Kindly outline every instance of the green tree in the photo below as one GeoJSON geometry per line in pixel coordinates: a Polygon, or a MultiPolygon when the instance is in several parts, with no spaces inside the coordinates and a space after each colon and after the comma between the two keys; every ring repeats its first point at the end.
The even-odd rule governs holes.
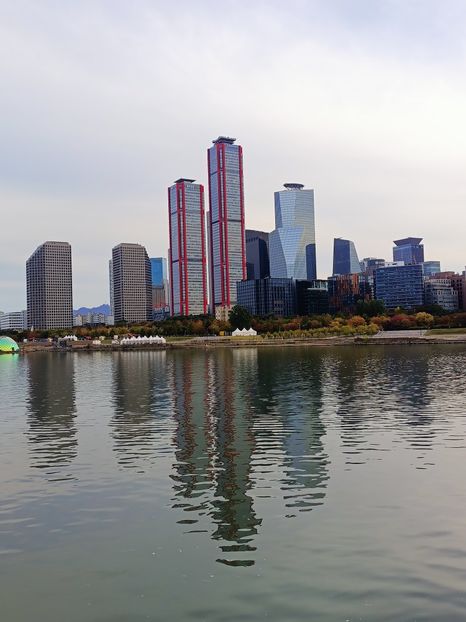
{"type": "Polygon", "coordinates": [[[372,300],[358,300],[356,303],[356,311],[358,315],[369,317],[373,317],[385,314],[385,307],[383,301],[374,299],[372,300]]]}
{"type": "Polygon", "coordinates": [[[243,307],[239,305],[235,305],[231,310],[229,314],[229,321],[233,329],[239,328],[237,329],[249,328],[251,325],[252,317],[248,310],[243,307]]]}

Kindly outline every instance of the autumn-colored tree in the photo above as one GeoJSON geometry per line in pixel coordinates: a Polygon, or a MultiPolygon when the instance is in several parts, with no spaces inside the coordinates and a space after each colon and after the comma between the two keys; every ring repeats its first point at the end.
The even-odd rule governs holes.
{"type": "Polygon", "coordinates": [[[366,325],[366,321],[363,316],[358,315],[356,315],[348,319],[347,324],[352,327],[364,326],[366,325]]]}
{"type": "Polygon", "coordinates": [[[416,324],[421,327],[425,327],[427,328],[432,326],[434,322],[434,316],[428,313],[424,312],[418,312],[415,316],[416,324]]]}
{"type": "Polygon", "coordinates": [[[386,328],[393,330],[401,330],[408,329],[412,328],[416,326],[416,322],[415,318],[404,313],[400,313],[393,315],[390,319],[389,323],[387,323],[386,328]]]}

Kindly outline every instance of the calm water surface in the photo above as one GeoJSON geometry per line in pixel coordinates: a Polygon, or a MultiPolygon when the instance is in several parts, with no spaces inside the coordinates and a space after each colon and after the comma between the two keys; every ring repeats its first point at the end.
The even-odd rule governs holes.
{"type": "Polygon", "coordinates": [[[464,621],[466,614],[466,347],[428,346],[317,349],[285,348],[200,351],[47,354],[0,358],[0,605],[2,622],[141,622],[145,620],[272,621],[464,621]]]}

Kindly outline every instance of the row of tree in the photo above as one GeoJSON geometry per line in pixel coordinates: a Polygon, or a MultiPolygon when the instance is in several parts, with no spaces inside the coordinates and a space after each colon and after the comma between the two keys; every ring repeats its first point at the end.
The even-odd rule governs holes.
{"type": "MultiPolygon", "coordinates": [[[[156,335],[180,337],[187,336],[211,336],[231,333],[232,330],[252,327],[260,334],[270,335],[296,331],[316,331],[326,328],[326,334],[350,334],[357,328],[362,334],[369,327],[368,332],[373,332],[375,326],[379,330],[398,330],[418,328],[451,328],[466,327],[466,313],[459,313],[435,315],[424,311],[408,313],[398,309],[392,313],[375,313],[377,306],[360,307],[361,313],[350,316],[323,314],[325,315],[300,316],[292,318],[266,317],[252,317],[247,310],[236,305],[231,311],[228,322],[218,320],[208,315],[169,318],[163,321],[142,323],[130,326],[122,325],[111,327],[102,326],[92,327],[75,327],[72,332],[82,338],[93,338],[102,336],[111,338],[128,334],[152,336],[156,335]]],[[[70,333],[69,329],[65,331],[52,330],[26,331],[22,333],[11,333],[12,337],[18,340],[57,337],[70,333]]]]}

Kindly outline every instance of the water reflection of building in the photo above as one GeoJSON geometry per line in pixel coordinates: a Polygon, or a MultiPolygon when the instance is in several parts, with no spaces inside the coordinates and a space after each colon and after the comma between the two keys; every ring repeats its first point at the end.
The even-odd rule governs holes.
{"type": "MultiPolygon", "coordinates": [[[[257,527],[262,521],[255,514],[252,496],[248,493],[251,488],[251,458],[254,450],[253,417],[244,391],[245,383],[237,378],[241,370],[241,365],[247,363],[248,359],[241,356],[249,353],[224,349],[215,358],[215,369],[217,397],[216,435],[217,439],[217,476],[215,497],[212,514],[217,526],[213,537],[228,543],[219,545],[223,553],[256,550],[250,543],[257,532],[257,527]]],[[[224,563],[235,565],[249,565],[254,560],[246,559],[219,559],[224,563]]]]}
{"type": "Polygon", "coordinates": [[[395,420],[402,425],[398,426],[401,435],[407,439],[412,448],[420,450],[432,449],[434,438],[439,426],[433,426],[434,418],[442,418],[442,412],[433,411],[430,407],[435,391],[431,390],[430,376],[432,371],[431,366],[435,368],[436,362],[434,357],[425,355],[424,351],[411,347],[402,357],[398,355],[396,363],[390,367],[397,367],[395,378],[396,382],[393,389],[394,411],[395,420]]]}
{"type": "Polygon", "coordinates": [[[160,424],[160,418],[167,415],[169,411],[170,399],[166,376],[166,351],[132,352],[117,352],[113,358],[113,395],[114,413],[111,423],[114,450],[120,466],[143,469],[146,464],[156,459],[155,447],[157,431],[160,424]]]}
{"type": "Polygon", "coordinates": [[[173,354],[171,384],[174,396],[176,427],[174,438],[176,445],[176,461],[173,468],[174,490],[174,507],[181,508],[187,513],[179,523],[196,524],[195,531],[203,530],[207,519],[215,524],[210,537],[216,540],[222,553],[217,561],[230,565],[250,565],[254,563],[251,553],[256,549],[254,540],[262,520],[255,511],[253,488],[257,497],[283,498],[285,511],[288,516],[290,507],[303,512],[323,503],[328,477],[328,461],[323,442],[325,430],[321,417],[322,405],[322,365],[320,355],[299,351],[262,350],[242,348],[199,352],[177,352],[173,354]]]}
{"type": "Polygon", "coordinates": [[[260,382],[253,404],[256,408],[256,422],[266,416],[268,422],[260,428],[266,432],[256,436],[257,450],[263,455],[262,462],[273,466],[273,462],[277,460],[277,447],[281,447],[283,454],[280,486],[283,491],[285,506],[300,511],[309,511],[314,507],[323,503],[328,477],[328,457],[325,451],[323,440],[326,432],[322,419],[323,399],[323,358],[321,353],[308,349],[295,349],[283,351],[260,351],[258,362],[258,375],[260,382]],[[271,403],[274,410],[269,410],[271,403]]]}
{"type": "Polygon", "coordinates": [[[372,352],[365,348],[343,348],[331,354],[329,358],[331,389],[336,400],[335,408],[338,419],[343,453],[347,464],[360,463],[360,454],[367,449],[367,445],[377,443],[371,435],[374,424],[374,416],[380,408],[381,403],[384,399],[381,393],[382,385],[380,376],[379,357],[385,355],[381,349],[372,352]]]}
{"type": "MultiPolygon", "coordinates": [[[[176,462],[174,466],[175,472],[173,476],[175,493],[179,496],[190,499],[203,499],[205,491],[213,477],[212,451],[214,447],[213,427],[209,405],[209,358],[203,352],[180,351],[173,356],[171,368],[171,380],[174,399],[174,414],[176,422],[176,430],[174,438],[176,447],[176,462]]],[[[191,503],[187,503],[186,507],[191,510],[191,503]]],[[[189,519],[182,522],[191,522],[189,519]]],[[[193,517],[192,522],[197,522],[193,517]]]]}
{"type": "MultiPolygon", "coordinates": [[[[223,553],[254,550],[250,543],[260,521],[255,515],[252,498],[248,493],[251,486],[250,473],[251,456],[254,445],[251,416],[235,377],[238,355],[230,350],[222,350],[212,353],[176,352],[173,358],[172,383],[175,400],[175,415],[177,422],[175,441],[177,448],[174,476],[175,506],[184,508],[188,514],[183,523],[195,523],[207,514],[215,525],[212,538],[219,541],[219,547],[223,553]]],[[[254,561],[250,559],[222,559],[217,561],[232,565],[250,565],[254,561]]]]}
{"type": "Polygon", "coordinates": [[[332,355],[331,374],[334,385],[334,393],[337,399],[336,409],[339,419],[342,444],[348,463],[360,462],[362,452],[382,450],[385,442],[378,434],[381,428],[406,438],[413,448],[431,448],[434,432],[432,428],[433,414],[428,408],[432,398],[429,389],[429,366],[433,363],[424,353],[410,345],[409,349],[398,349],[388,352],[385,348],[340,350],[332,355]]]}
{"type": "Polygon", "coordinates": [[[77,456],[77,442],[75,395],[75,381],[74,356],[69,354],[43,354],[37,353],[27,358],[29,391],[28,403],[28,426],[27,437],[32,454],[31,459],[33,466],[44,469],[50,469],[63,466],[71,462],[77,456]]]}

